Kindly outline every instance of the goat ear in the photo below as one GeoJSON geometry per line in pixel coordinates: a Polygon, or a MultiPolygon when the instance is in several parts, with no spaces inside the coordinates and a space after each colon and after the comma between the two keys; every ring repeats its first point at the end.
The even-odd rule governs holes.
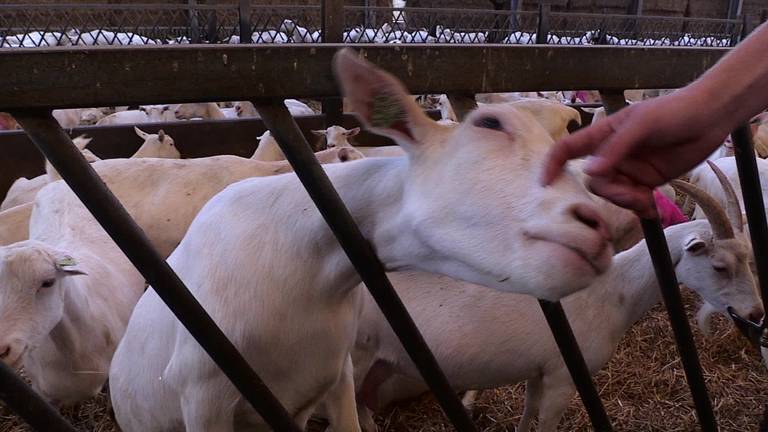
{"type": "Polygon", "coordinates": [[[65,276],[72,275],[87,275],[86,272],[79,268],[77,261],[69,255],[63,254],[57,254],[55,262],[55,266],[57,271],[61,273],[65,276]]]}
{"type": "Polygon", "coordinates": [[[345,134],[348,137],[352,137],[358,135],[361,129],[359,128],[361,127],[357,127],[345,132],[345,134]]]}
{"type": "Polygon", "coordinates": [[[428,118],[410,96],[401,82],[393,76],[361,58],[351,49],[342,49],[333,57],[334,72],[351,107],[365,126],[375,133],[390,137],[408,150],[413,150],[437,127],[434,121],[428,118]]]}
{"type": "Polygon", "coordinates": [[[311,130],[311,133],[317,136],[325,136],[326,134],[326,130],[311,130]]]}
{"type": "Polygon", "coordinates": [[[137,127],[134,127],[134,130],[137,135],[138,136],[143,139],[145,140],[148,138],[149,134],[143,131],[137,127]]]}
{"type": "Polygon", "coordinates": [[[707,246],[705,241],[700,238],[695,234],[690,236],[685,239],[683,248],[685,250],[693,255],[700,255],[705,251],[707,246]]]}

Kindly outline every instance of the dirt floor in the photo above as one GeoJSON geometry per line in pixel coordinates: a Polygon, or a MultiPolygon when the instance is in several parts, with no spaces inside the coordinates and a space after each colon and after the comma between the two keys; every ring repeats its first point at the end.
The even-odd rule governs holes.
{"type": "MultiPolygon", "coordinates": [[[[663,307],[658,306],[627,334],[612,361],[595,377],[602,398],[616,431],[696,431],[697,426],[691,400],[663,307]]],[[[721,431],[756,431],[765,405],[768,401],[768,371],[761,364],[756,354],[724,318],[717,318],[713,326],[713,336],[706,339],[694,328],[696,341],[721,431]]],[[[523,384],[484,392],[479,399],[475,412],[476,420],[482,431],[512,431],[522,411],[523,384]]],[[[381,430],[393,432],[406,431],[436,432],[452,430],[432,398],[425,396],[419,400],[393,407],[377,419],[381,430]]],[[[100,396],[77,407],[65,410],[64,414],[82,431],[107,432],[120,431],[110,417],[106,394],[100,396]]],[[[580,401],[577,397],[572,402],[560,427],[561,431],[587,431],[592,429],[580,401]]],[[[31,430],[4,408],[0,406],[0,432],[21,432],[31,430]]],[[[694,295],[684,292],[689,313],[696,310],[694,295]]]]}

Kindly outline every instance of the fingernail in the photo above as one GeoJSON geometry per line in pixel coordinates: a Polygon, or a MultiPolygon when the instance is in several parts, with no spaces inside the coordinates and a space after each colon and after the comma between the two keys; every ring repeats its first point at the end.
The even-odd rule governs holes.
{"type": "Polygon", "coordinates": [[[595,171],[600,169],[605,163],[605,159],[601,157],[597,156],[588,156],[583,170],[585,174],[592,175],[595,171]]]}

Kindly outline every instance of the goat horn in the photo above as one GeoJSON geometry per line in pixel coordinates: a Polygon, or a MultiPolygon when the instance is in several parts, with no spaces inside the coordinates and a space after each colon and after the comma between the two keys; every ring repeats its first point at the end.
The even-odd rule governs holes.
{"type": "Polygon", "coordinates": [[[165,137],[165,133],[164,130],[160,129],[158,132],[158,137],[159,141],[163,141],[165,137]]]}
{"type": "Polygon", "coordinates": [[[675,179],[669,182],[674,188],[689,195],[702,209],[706,216],[711,226],[715,239],[730,239],[735,237],[732,226],[725,212],[718,202],[713,197],[703,190],[696,186],[684,181],[675,179]]]}
{"type": "Polygon", "coordinates": [[[726,199],[726,212],[732,225],[741,233],[743,230],[743,220],[741,210],[738,199],[732,184],[728,178],[716,164],[709,160],[706,161],[715,174],[724,191],[726,199]]]}

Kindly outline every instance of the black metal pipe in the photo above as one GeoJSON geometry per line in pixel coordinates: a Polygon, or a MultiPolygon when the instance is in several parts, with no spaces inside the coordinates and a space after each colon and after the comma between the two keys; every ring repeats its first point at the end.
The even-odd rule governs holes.
{"type": "MultiPolygon", "coordinates": [[[[702,431],[713,432],[718,430],[717,424],[701,368],[696,347],[683,305],[675,272],[664,233],[659,220],[641,219],[641,225],[667,311],[677,347],[681,360],[702,431]]],[[[612,114],[626,106],[623,92],[600,92],[607,114],[612,114]]]]}
{"type": "Polygon", "coordinates": [[[697,351],[683,305],[675,272],[664,233],[659,220],[641,219],[642,228],[658,282],[660,287],[684,370],[702,432],[714,432],[718,430],[717,423],[704,379],[697,351]]]}
{"type": "Polygon", "coordinates": [[[238,17],[240,44],[248,44],[252,43],[252,34],[253,32],[251,26],[251,7],[250,0],[239,0],[238,9],[238,17]]]}
{"type": "Polygon", "coordinates": [[[65,420],[55,408],[50,405],[21,379],[10,367],[0,361],[0,397],[12,410],[26,421],[34,430],[48,432],[77,432],[77,429],[65,420]]]}
{"type": "Polygon", "coordinates": [[[308,193],[387,319],[391,327],[436,397],[448,418],[458,431],[477,431],[475,426],[448,381],[411,317],[386,276],[384,267],[378,258],[372,246],[364,236],[315,157],[310,147],[287,108],[280,102],[266,103],[262,101],[253,101],[261,118],[268,127],[308,193]]]}
{"type": "Polygon", "coordinates": [[[768,230],[765,211],[765,205],[762,194],[762,190],[754,151],[754,147],[750,129],[748,125],[742,125],[732,132],[732,137],[735,148],[735,156],[747,218],[758,277],[758,282],[765,310],[768,310],[768,230]]]}
{"type": "Polygon", "coordinates": [[[179,320],[255,409],[274,430],[297,432],[301,431],[286,410],[269,390],[232,343],[219,328],[175,273],[155,249],[144,233],[76,148],[48,110],[19,110],[12,113],[36,145],[57,170],[65,181],[179,320]]]}
{"type": "Polygon", "coordinates": [[[600,432],[613,430],[612,426],[592,379],[588,368],[560,302],[551,302],[543,300],[539,300],[542,311],[555,339],[556,343],[589,416],[591,422],[595,431],[600,432]]]}

